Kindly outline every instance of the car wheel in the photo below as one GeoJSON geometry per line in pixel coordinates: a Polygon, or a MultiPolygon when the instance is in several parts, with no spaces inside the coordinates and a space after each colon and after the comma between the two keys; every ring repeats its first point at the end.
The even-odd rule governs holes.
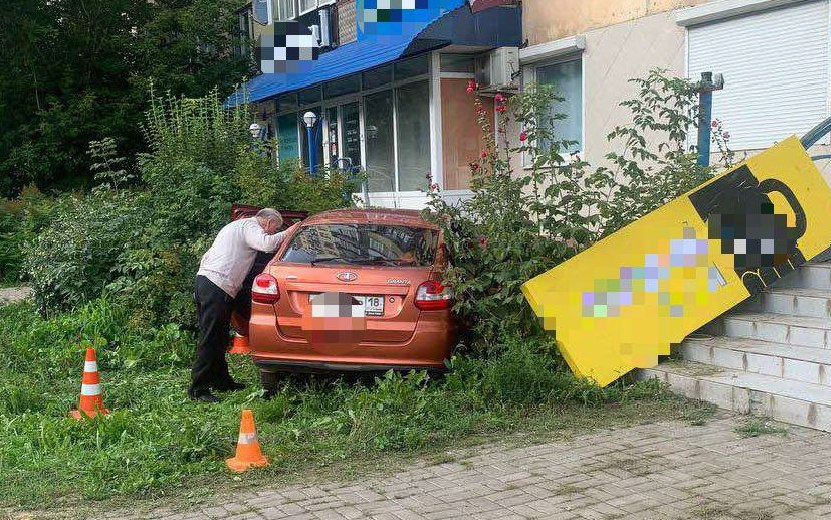
{"type": "Polygon", "coordinates": [[[265,397],[269,398],[277,393],[280,378],[277,372],[261,369],[260,374],[261,385],[265,391],[265,397]]]}

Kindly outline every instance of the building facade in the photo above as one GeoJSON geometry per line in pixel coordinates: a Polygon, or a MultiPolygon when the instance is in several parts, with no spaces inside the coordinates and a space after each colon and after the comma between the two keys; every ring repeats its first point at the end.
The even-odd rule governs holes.
{"type": "MultiPolygon", "coordinates": [[[[655,67],[695,81],[705,70],[724,75],[725,87],[713,95],[713,117],[721,120],[731,136],[730,147],[742,158],[791,135],[801,135],[831,114],[830,39],[831,0],[521,0],[474,13],[465,0],[447,0],[445,9],[411,33],[387,44],[394,51],[381,55],[359,39],[355,0],[256,0],[242,21],[256,36],[258,15],[308,24],[328,22],[330,47],[324,50],[307,84],[282,85],[252,80],[251,91],[261,119],[279,143],[279,158],[297,158],[308,167],[308,139],[302,115],[311,111],[319,119],[313,135],[319,166],[358,166],[367,174],[370,205],[420,209],[427,200],[425,188],[436,182],[450,200],[468,195],[470,162],[476,160],[483,146],[472,98],[465,90],[469,80],[478,80],[488,96],[503,86],[509,92],[519,91],[533,83],[554,84],[565,101],[552,109],[568,116],[557,123],[557,135],[578,143],[573,149],[591,164],[601,164],[611,147],[606,137],[616,126],[629,122],[629,113],[619,102],[636,97],[638,87],[628,80],[645,76],[655,67]]],[[[827,137],[811,154],[829,154],[827,137]]],[[[829,160],[818,164],[831,182],[829,160]]]]}
{"type": "MultiPolygon", "coordinates": [[[[628,122],[628,111],[618,103],[637,96],[636,87],[628,79],[646,76],[652,68],[663,68],[673,75],[697,80],[704,71],[724,74],[725,88],[713,95],[713,118],[721,120],[730,134],[730,145],[739,158],[765,148],[792,134],[801,135],[830,115],[831,93],[829,86],[829,12],[831,4],[826,0],[523,0],[523,36],[528,45],[519,52],[524,82],[555,83],[568,102],[556,108],[569,116],[559,133],[581,143],[581,151],[590,164],[602,163],[610,145],[605,137],[618,125],[628,122]]],[[[811,154],[823,154],[824,145],[811,154]]]]}
{"type": "Polygon", "coordinates": [[[267,19],[299,21],[305,25],[329,22],[329,44],[303,75],[260,75],[246,84],[246,95],[253,104],[260,124],[268,129],[268,136],[276,138],[279,159],[299,159],[306,168],[312,156],[319,167],[359,168],[367,174],[369,205],[420,209],[426,202],[429,185],[437,183],[449,198],[465,196],[469,191],[469,163],[477,158],[484,144],[479,129],[473,96],[467,94],[467,84],[475,78],[476,59],[496,48],[518,48],[521,35],[520,7],[509,2],[476,13],[465,0],[447,0],[433,14],[398,34],[381,39],[363,41],[358,37],[355,1],[273,0],[263,0],[241,14],[240,24],[256,37],[267,19]],[[302,117],[311,111],[317,120],[310,134],[302,117]],[[309,155],[309,134],[316,153],[309,155]]]}

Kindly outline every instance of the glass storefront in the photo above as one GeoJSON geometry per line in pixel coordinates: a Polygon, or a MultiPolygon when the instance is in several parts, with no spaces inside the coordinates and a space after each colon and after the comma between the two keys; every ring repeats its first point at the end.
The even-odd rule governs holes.
{"type": "Polygon", "coordinates": [[[429,53],[417,57],[379,67],[279,97],[276,102],[280,114],[277,118],[278,138],[280,145],[280,158],[299,157],[305,167],[308,163],[308,148],[306,130],[301,118],[306,111],[313,111],[320,119],[317,127],[318,164],[336,168],[361,167],[367,173],[369,192],[419,191],[425,188],[431,167],[430,124],[430,64],[429,53]]]}
{"type": "Polygon", "coordinates": [[[365,98],[365,110],[366,170],[370,192],[395,192],[394,149],[395,143],[393,125],[393,93],[390,89],[365,98]]]}
{"type": "Polygon", "coordinates": [[[407,137],[399,139],[398,150],[399,191],[416,191],[424,188],[427,183],[426,175],[431,171],[430,125],[429,102],[429,85],[427,79],[399,87],[396,91],[398,106],[398,115],[397,119],[398,135],[407,137]]]}

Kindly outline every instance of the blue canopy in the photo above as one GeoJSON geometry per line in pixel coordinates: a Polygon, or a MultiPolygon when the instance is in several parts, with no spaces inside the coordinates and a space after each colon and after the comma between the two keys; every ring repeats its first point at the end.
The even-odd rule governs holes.
{"type": "Polygon", "coordinates": [[[521,40],[521,14],[519,9],[508,9],[496,8],[473,14],[467,4],[466,0],[450,0],[444,4],[456,7],[451,10],[435,10],[432,17],[425,20],[400,23],[400,34],[379,34],[367,36],[320,55],[316,61],[298,63],[298,71],[285,73],[261,74],[251,79],[239,90],[227,99],[226,104],[233,105],[246,101],[256,102],[379,66],[406,57],[443,47],[455,43],[467,45],[501,46],[505,45],[518,46],[521,40]]]}

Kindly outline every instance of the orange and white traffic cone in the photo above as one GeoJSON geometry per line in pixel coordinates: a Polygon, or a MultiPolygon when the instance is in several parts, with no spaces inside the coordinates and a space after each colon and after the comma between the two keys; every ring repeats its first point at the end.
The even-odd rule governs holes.
{"type": "Polygon", "coordinates": [[[235,457],[226,460],[226,464],[230,470],[237,472],[242,472],[253,467],[264,467],[268,465],[268,459],[262,454],[258,440],[252,411],[248,409],[243,409],[238,440],[235,457]]]}
{"type": "Polygon", "coordinates": [[[232,342],[232,348],[227,352],[230,354],[237,354],[246,355],[250,354],[250,349],[248,339],[249,337],[238,334],[234,334],[232,342]]]}
{"type": "Polygon", "coordinates": [[[104,408],[97,365],[95,348],[87,348],[84,366],[78,410],[74,410],[70,412],[70,416],[76,420],[80,420],[85,417],[93,417],[100,413],[104,415],[109,414],[108,410],[104,408]]]}

